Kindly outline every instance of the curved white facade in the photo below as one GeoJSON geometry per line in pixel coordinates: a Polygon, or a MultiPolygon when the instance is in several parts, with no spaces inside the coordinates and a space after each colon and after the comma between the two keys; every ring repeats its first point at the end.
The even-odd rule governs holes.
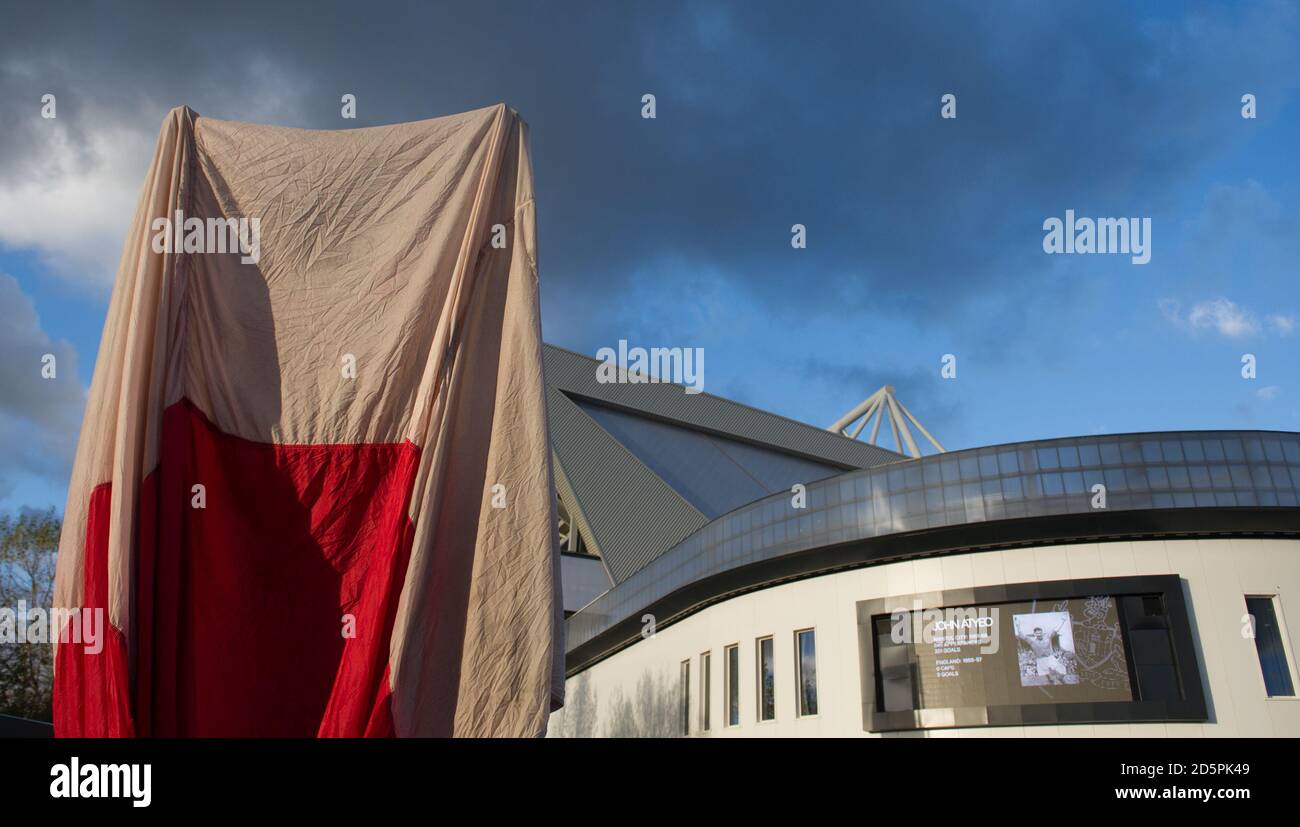
{"type": "Polygon", "coordinates": [[[550,718],[551,737],[672,736],[681,734],[681,662],[689,661],[689,735],[713,737],[795,736],[818,737],[870,736],[863,725],[857,602],[891,596],[1017,583],[1147,575],[1178,575],[1186,584],[1188,607],[1209,714],[1208,723],[1097,724],[990,727],[926,730],[926,736],[1102,736],[1300,736],[1300,700],[1267,697],[1254,639],[1249,638],[1245,596],[1276,596],[1293,684],[1298,686],[1292,640],[1300,622],[1300,539],[1228,538],[1096,542],[953,554],[864,567],[795,581],[726,599],[683,618],[568,678],[566,706],[550,718]],[[815,630],[818,714],[800,717],[796,709],[796,632],[815,630]],[[758,721],[757,640],[771,636],[775,661],[775,719],[758,721]],[[729,727],[724,719],[724,651],[730,645],[738,645],[740,723],[729,727]],[[702,653],[710,653],[709,731],[702,732],[700,673],[702,653]]]}

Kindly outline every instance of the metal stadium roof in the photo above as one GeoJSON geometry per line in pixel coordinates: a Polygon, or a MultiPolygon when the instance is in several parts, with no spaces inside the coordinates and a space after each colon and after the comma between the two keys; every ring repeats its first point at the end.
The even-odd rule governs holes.
{"type": "Polygon", "coordinates": [[[682,386],[668,383],[604,383],[597,381],[598,360],[547,344],[544,349],[549,424],[556,465],[557,488],[587,544],[601,557],[614,584],[621,582],[717,516],[793,485],[903,459],[899,454],[709,394],[687,394],[682,386]]]}

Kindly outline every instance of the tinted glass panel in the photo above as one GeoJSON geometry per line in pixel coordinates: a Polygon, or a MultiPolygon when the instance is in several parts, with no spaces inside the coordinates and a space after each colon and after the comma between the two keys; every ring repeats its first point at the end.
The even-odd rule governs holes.
{"type": "Polygon", "coordinates": [[[683,661],[680,666],[679,717],[679,733],[684,736],[689,735],[690,720],[689,716],[690,704],[690,661],[683,661]]]}
{"type": "Polygon", "coordinates": [[[758,701],[758,716],[760,721],[775,720],[775,697],[774,652],[773,641],[770,637],[759,640],[757,647],[758,681],[759,696],[758,701]]]}
{"type": "Polygon", "coordinates": [[[810,630],[797,633],[796,639],[798,663],[799,711],[800,716],[817,715],[816,653],[815,648],[815,632],[810,630]]]}
{"type": "Polygon", "coordinates": [[[710,705],[711,685],[711,653],[703,653],[701,657],[700,691],[701,731],[709,731],[711,727],[710,705]]]}
{"type": "Polygon", "coordinates": [[[1249,614],[1254,618],[1255,642],[1268,696],[1273,697],[1289,697],[1295,694],[1281,632],[1272,597],[1247,597],[1246,601],[1249,614]]]}
{"type": "Polygon", "coordinates": [[[726,662],[727,718],[727,726],[738,726],[740,722],[740,708],[739,679],[740,675],[738,646],[729,646],[725,652],[726,662]]]}

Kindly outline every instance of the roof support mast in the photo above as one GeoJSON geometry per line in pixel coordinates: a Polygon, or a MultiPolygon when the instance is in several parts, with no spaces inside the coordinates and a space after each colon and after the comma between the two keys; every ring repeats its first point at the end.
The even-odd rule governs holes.
{"type": "Polygon", "coordinates": [[[907,452],[912,458],[920,458],[921,452],[908,426],[909,421],[939,454],[945,452],[943,446],[895,396],[893,386],[886,385],[867,397],[827,429],[856,440],[869,422],[873,422],[867,442],[876,446],[881,420],[888,419],[896,450],[900,453],[907,452]],[[856,422],[856,427],[848,428],[856,422]]]}

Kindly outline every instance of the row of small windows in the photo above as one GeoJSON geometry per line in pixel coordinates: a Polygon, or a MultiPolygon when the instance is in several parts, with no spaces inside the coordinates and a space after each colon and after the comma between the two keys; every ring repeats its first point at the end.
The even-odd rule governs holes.
{"type": "Polygon", "coordinates": [[[1056,472],[988,478],[972,482],[946,484],[907,492],[891,489],[890,497],[897,503],[903,503],[903,497],[914,498],[919,504],[921,496],[929,497],[930,507],[942,506],[942,499],[953,505],[963,500],[1003,496],[1009,499],[1018,499],[1027,496],[1055,496],[1087,493],[1096,484],[1103,484],[1111,491],[1207,490],[1212,489],[1248,491],[1262,489],[1290,490],[1296,487],[1294,476],[1299,469],[1284,466],[1210,465],[1165,466],[1056,472]]]}
{"type": "MultiPolygon", "coordinates": [[[[1224,451],[1224,445],[1242,446],[1242,440],[1181,441],[1179,450],[1188,462],[1207,462],[1203,465],[1132,465],[1128,467],[1078,467],[1072,462],[1063,462],[1057,448],[1022,449],[1044,460],[1041,471],[1022,469],[1018,451],[950,459],[933,459],[842,479],[838,485],[810,487],[807,504],[813,513],[851,503],[869,521],[887,521],[892,516],[967,509],[979,514],[984,505],[1062,497],[1089,497],[1097,484],[1104,484],[1108,494],[1138,494],[1138,499],[1121,503],[1124,507],[1294,507],[1300,504],[1300,447],[1269,440],[1256,441],[1265,457],[1280,456],[1291,465],[1259,461],[1247,465],[1236,461],[1239,451],[1224,451]],[[1213,464],[1227,453],[1226,464],[1213,464]],[[1199,447],[1195,452],[1185,449],[1193,444],[1199,447]]],[[[713,540],[732,537],[778,523],[789,515],[789,500],[777,498],[758,509],[744,510],[711,526],[707,537],[713,540]]],[[[1075,453],[1109,447],[1093,445],[1070,448],[1075,453]]],[[[1142,444],[1132,443],[1134,453],[1142,455],[1142,444]]]]}
{"type": "MultiPolygon", "coordinates": [[[[1275,595],[1246,596],[1246,606],[1268,697],[1294,697],[1293,669],[1275,595]]],[[[799,718],[818,715],[815,630],[806,629],[793,632],[796,695],[796,713],[799,718]]],[[[777,687],[774,640],[771,635],[755,639],[755,679],[756,720],[761,723],[775,720],[777,687]]],[[[741,685],[740,644],[731,644],[723,648],[723,697],[724,727],[741,726],[741,685]]],[[[700,732],[709,732],[712,728],[712,651],[699,654],[698,708],[700,732]]],[[[680,664],[678,729],[681,735],[691,734],[691,659],[685,659],[680,664]]]]}
{"type": "MultiPolygon", "coordinates": [[[[818,714],[815,629],[796,630],[793,637],[795,670],[796,712],[799,717],[810,717],[818,714]]],[[[755,639],[755,686],[756,720],[761,723],[775,720],[777,688],[774,641],[772,635],[755,639]]],[[[741,687],[740,644],[731,644],[723,648],[723,725],[728,728],[741,726],[741,687]]],[[[698,730],[708,733],[712,728],[712,651],[699,654],[698,701],[698,730]]],[[[683,735],[691,734],[692,689],[691,674],[692,660],[686,659],[680,663],[678,731],[683,735]]]]}
{"type": "MultiPolygon", "coordinates": [[[[931,458],[919,463],[903,464],[871,475],[881,481],[872,487],[882,487],[891,493],[960,482],[978,482],[992,478],[1026,473],[1111,468],[1129,466],[1130,472],[1162,464],[1230,464],[1258,466],[1300,465],[1300,443],[1288,441],[1223,439],[1219,440],[1178,440],[1161,442],[1115,443],[1036,448],[1028,447],[945,458],[931,458]]],[[[1288,488],[1290,483],[1276,480],[1270,484],[1288,488]]],[[[1256,480],[1256,484],[1270,485],[1268,481],[1256,480]]]]}
{"type": "Polygon", "coordinates": [[[1142,465],[1165,463],[1218,463],[1263,462],[1300,464],[1300,443],[1290,440],[1208,439],[1193,439],[1085,444],[1076,446],[1026,447],[943,459],[922,464],[919,478],[909,474],[912,468],[891,469],[889,479],[890,489],[918,487],[923,479],[925,485],[1019,473],[1023,471],[1069,469],[1103,466],[1142,465]]]}

